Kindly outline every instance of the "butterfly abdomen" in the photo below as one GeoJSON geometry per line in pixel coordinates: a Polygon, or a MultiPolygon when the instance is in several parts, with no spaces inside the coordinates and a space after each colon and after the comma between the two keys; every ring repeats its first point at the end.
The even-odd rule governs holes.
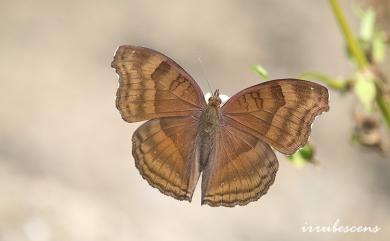
{"type": "Polygon", "coordinates": [[[200,165],[202,169],[206,166],[208,159],[209,161],[209,156],[212,150],[214,145],[215,135],[217,129],[221,124],[221,120],[220,107],[216,106],[208,105],[203,111],[200,118],[199,129],[199,134],[201,142],[199,150],[200,154],[200,165]]]}

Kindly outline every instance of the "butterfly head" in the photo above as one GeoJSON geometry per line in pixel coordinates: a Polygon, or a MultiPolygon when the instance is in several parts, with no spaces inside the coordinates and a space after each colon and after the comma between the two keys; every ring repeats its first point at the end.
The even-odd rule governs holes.
{"type": "Polygon", "coordinates": [[[219,89],[216,89],[212,95],[208,100],[208,105],[210,106],[219,107],[222,102],[219,96],[219,89]]]}

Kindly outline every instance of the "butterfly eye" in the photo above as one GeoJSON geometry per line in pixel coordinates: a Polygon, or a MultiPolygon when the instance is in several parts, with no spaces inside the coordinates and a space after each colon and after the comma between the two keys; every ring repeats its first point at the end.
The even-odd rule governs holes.
{"type": "Polygon", "coordinates": [[[208,100],[209,103],[212,99],[212,97],[209,97],[208,100]]]}

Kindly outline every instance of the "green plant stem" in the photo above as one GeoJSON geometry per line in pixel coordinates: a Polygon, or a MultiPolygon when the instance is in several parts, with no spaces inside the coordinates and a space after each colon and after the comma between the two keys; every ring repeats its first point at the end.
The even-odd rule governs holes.
{"type": "MultiPolygon", "coordinates": [[[[343,11],[340,6],[338,0],[329,0],[332,7],[333,12],[342,31],[346,42],[348,47],[358,66],[359,70],[364,70],[368,68],[370,64],[361,47],[350,28],[343,11]]],[[[379,91],[376,98],[377,105],[378,105],[382,113],[388,127],[390,128],[390,103],[385,100],[383,96],[379,91]]]]}
{"type": "Polygon", "coordinates": [[[380,93],[378,93],[376,100],[379,107],[382,112],[383,115],[386,123],[389,128],[390,128],[390,103],[386,101],[382,94],[380,93]]]}
{"type": "Polygon", "coordinates": [[[348,23],[346,20],[344,13],[339,4],[338,0],[329,0],[332,7],[333,12],[342,31],[345,39],[347,43],[348,47],[355,59],[358,65],[359,69],[363,69],[367,67],[369,63],[363,51],[350,28],[348,23]]]}

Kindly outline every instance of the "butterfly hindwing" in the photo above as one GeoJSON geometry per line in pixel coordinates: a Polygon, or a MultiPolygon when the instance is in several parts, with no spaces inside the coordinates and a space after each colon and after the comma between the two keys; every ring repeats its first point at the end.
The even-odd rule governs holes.
{"type": "Polygon", "coordinates": [[[284,154],[292,154],[306,143],[310,134],[312,122],[316,116],[329,109],[328,102],[329,96],[326,88],[318,84],[308,81],[292,79],[283,79],[279,80],[268,81],[248,88],[238,93],[231,98],[221,107],[224,118],[229,120],[231,124],[237,128],[246,132],[252,133],[284,154]]]}
{"type": "Polygon", "coordinates": [[[214,148],[208,161],[202,177],[202,203],[214,206],[227,206],[244,205],[259,198],[266,193],[270,186],[274,181],[276,173],[278,169],[278,162],[276,157],[269,145],[265,143],[255,136],[241,131],[226,123],[225,127],[220,127],[216,132],[214,148]]]}
{"type": "Polygon", "coordinates": [[[190,75],[186,73],[183,69],[172,60],[166,56],[154,50],[135,46],[125,45],[119,47],[115,54],[114,59],[110,65],[117,70],[119,77],[119,86],[117,93],[116,105],[122,116],[122,118],[128,122],[134,122],[167,116],[186,116],[191,115],[193,111],[198,111],[202,106],[206,105],[202,92],[200,88],[190,75]]]}
{"type": "Polygon", "coordinates": [[[144,179],[148,181],[150,185],[157,188],[163,193],[171,196],[177,199],[190,201],[200,174],[199,163],[197,159],[195,143],[197,138],[198,118],[191,116],[189,117],[165,117],[148,121],[136,130],[133,135],[133,154],[137,167],[144,179]]]}

